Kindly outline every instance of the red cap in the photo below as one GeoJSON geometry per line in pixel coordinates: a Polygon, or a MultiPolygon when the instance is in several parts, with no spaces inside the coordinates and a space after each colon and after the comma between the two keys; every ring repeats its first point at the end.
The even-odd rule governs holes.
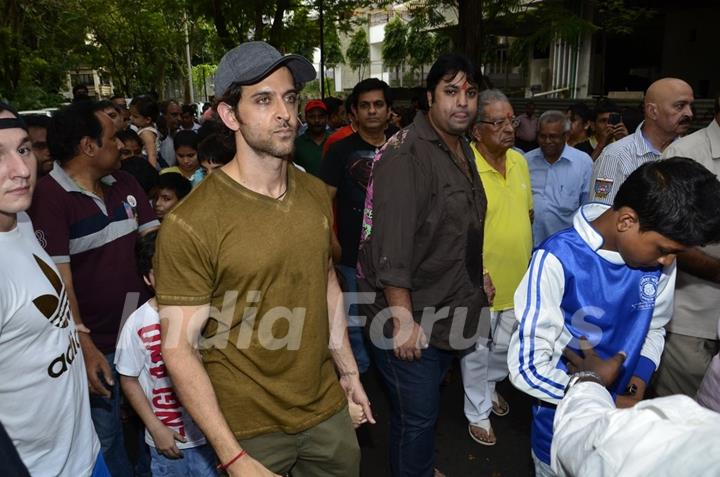
{"type": "Polygon", "coordinates": [[[325,104],[322,100],[316,99],[312,100],[310,100],[305,106],[305,110],[304,108],[305,113],[313,109],[319,108],[326,112],[327,112],[327,108],[325,104]]]}

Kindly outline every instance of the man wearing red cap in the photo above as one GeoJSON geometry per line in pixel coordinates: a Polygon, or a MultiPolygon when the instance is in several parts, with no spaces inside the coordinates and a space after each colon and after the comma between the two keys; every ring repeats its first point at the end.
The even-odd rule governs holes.
{"type": "Polygon", "coordinates": [[[295,139],[295,147],[294,162],[305,169],[310,174],[317,176],[319,172],[322,155],[323,146],[329,134],[327,130],[328,115],[326,106],[323,101],[315,99],[308,102],[305,107],[305,117],[307,124],[307,130],[295,139]]]}

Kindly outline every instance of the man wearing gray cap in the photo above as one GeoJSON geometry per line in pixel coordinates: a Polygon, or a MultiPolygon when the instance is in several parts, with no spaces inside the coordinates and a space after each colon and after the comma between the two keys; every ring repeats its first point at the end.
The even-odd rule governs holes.
{"type": "Polygon", "coordinates": [[[282,54],[264,42],[249,42],[236,47],[222,58],[215,77],[215,91],[220,100],[216,109],[225,126],[233,132],[237,151],[234,159],[204,180],[178,207],[165,217],[159,237],[154,267],[162,327],[162,354],[179,397],[214,448],[222,469],[232,476],[265,476],[292,472],[292,476],[358,476],[360,453],[348,411],[348,403],[362,408],[362,421],[374,422],[347,337],[341,294],[330,258],[332,211],[327,188],[317,179],[290,166],[297,126],[297,86],[315,78],[314,68],[304,57],[282,54]]]}

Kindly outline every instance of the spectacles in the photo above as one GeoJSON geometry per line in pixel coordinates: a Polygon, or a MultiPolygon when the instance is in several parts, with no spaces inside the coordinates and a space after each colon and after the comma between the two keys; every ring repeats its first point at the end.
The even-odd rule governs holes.
{"type": "Polygon", "coordinates": [[[512,118],[505,118],[500,120],[490,121],[486,121],[480,120],[477,122],[490,125],[495,129],[499,129],[509,123],[513,128],[517,128],[520,123],[519,119],[514,117],[512,118]]]}

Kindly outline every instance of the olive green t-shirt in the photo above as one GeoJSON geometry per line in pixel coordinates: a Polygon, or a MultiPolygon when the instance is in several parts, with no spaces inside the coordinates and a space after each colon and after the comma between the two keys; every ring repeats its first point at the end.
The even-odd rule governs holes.
{"type": "Polygon", "coordinates": [[[338,383],[329,349],[329,330],[326,292],[331,240],[331,202],[325,185],[320,180],[288,166],[288,191],[279,201],[250,191],[219,170],[206,178],[164,220],[158,237],[154,262],[157,299],[160,305],[211,305],[210,317],[202,333],[201,350],[203,361],[226,419],[239,440],[270,432],[298,433],[316,425],[340,411],[347,404],[338,383]]]}

